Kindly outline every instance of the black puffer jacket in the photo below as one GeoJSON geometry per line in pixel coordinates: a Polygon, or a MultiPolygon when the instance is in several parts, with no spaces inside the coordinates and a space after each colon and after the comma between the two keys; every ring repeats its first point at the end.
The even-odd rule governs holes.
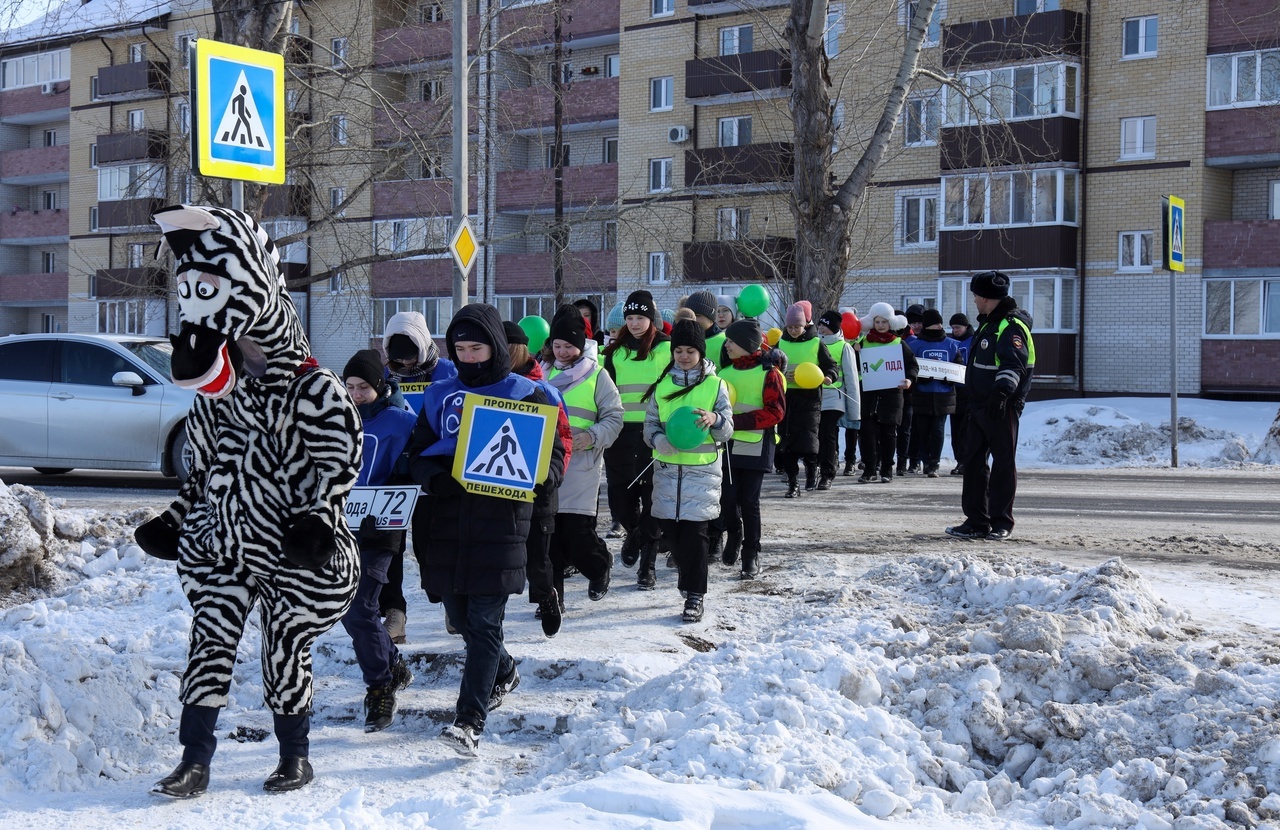
{"type": "MultiPolygon", "coordinates": [[[[819,427],[821,418],[822,388],[806,389],[789,382],[786,394],[786,416],[779,426],[779,450],[800,455],[811,455],[819,452],[819,427]]],[[[825,345],[819,342],[816,364],[827,380],[834,380],[839,374],[838,368],[825,345]]],[[[783,340],[800,343],[819,338],[813,325],[809,325],[800,337],[794,338],[783,335],[783,340]]],[[[788,365],[787,370],[793,373],[796,367],[788,365]]]]}
{"type": "MultiPolygon", "coordinates": [[[[868,422],[901,424],[904,406],[904,391],[897,388],[871,391],[862,390],[862,422],[868,422]]],[[[918,374],[918,364],[914,354],[905,342],[901,342],[906,377],[914,387],[918,374]]]]}

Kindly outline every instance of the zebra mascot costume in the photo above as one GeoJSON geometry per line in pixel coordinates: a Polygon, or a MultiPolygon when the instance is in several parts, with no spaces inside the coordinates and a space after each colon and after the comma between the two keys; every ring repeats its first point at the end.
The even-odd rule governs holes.
{"type": "Polygon", "coordinates": [[[153,216],[163,233],[156,257],[173,252],[181,327],[173,342],[172,373],[175,383],[198,392],[185,426],[194,458],[189,475],[169,509],[136,530],[136,542],[152,556],[177,561],[177,571],[193,612],[188,664],[181,683],[182,714],[178,731],[184,759],[152,792],[176,798],[199,796],[207,786],[219,711],[227,702],[238,643],[253,605],[260,604],[262,680],[280,750],[280,763],[263,786],[268,791],[296,790],[314,778],[308,755],[312,682],[310,648],[316,638],[340,621],[353,598],[358,579],[358,547],[342,516],[346,497],[357,478],[361,462],[361,423],[340,379],[317,366],[284,283],[275,246],[255,220],[237,210],[180,205],[162,209],[153,216]]]}

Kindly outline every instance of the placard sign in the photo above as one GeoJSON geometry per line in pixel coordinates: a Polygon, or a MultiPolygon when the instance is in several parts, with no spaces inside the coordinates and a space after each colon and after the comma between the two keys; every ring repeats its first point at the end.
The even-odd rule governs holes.
{"type": "Polygon", "coordinates": [[[874,391],[896,388],[906,377],[901,343],[895,342],[890,344],[874,345],[864,344],[860,354],[860,368],[863,391],[874,391]]]}
{"type": "Polygon", "coordinates": [[[351,530],[358,530],[365,517],[374,516],[379,530],[404,530],[409,527],[416,500],[421,491],[418,486],[395,486],[391,487],[354,487],[348,495],[345,507],[346,523],[351,530]]]}
{"type": "Polygon", "coordinates": [[[960,384],[965,384],[966,369],[964,365],[924,358],[917,358],[919,369],[918,378],[922,380],[927,379],[945,380],[960,384]]]}
{"type": "Polygon", "coordinates": [[[557,424],[559,409],[556,405],[525,402],[468,393],[464,400],[458,436],[458,445],[452,474],[468,491],[476,494],[529,502],[534,501],[534,485],[546,479],[549,470],[552,444],[557,424]]]}

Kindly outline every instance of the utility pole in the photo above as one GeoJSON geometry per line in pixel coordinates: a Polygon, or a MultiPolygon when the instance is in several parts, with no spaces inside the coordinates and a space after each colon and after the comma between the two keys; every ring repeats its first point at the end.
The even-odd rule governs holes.
{"type": "Polygon", "coordinates": [[[553,65],[552,73],[553,109],[554,212],[554,222],[551,236],[552,244],[554,300],[557,308],[565,302],[564,281],[564,257],[567,246],[567,229],[564,224],[564,201],[563,104],[564,80],[562,16],[562,0],[554,0],[553,65]]]}
{"type": "MultiPolygon", "coordinates": [[[[453,131],[452,141],[453,165],[453,222],[455,229],[469,213],[468,122],[468,25],[467,0],[453,0],[452,40],[453,52],[453,80],[452,99],[453,131]]],[[[467,304],[468,294],[467,275],[456,265],[453,280],[453,308],[455,313],[467,304]]]]}

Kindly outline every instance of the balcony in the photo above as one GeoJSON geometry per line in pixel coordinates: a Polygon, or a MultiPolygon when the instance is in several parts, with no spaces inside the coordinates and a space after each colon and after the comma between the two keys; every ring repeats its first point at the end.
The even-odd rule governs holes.
{"type": "Polygon", "coordinates": [[[99,299],[111,299],[131,297],[150,297],[162,295],[167,291],[167,275],[164,269],[153,266],[147,267],[103,269],[97,269],[95,273],[93,296],[99,299]]]}
{"type": "Polygon", "coordinates": [[[952,170],[1032,164],[1043,162],[1080,162],[1080,121],[1074,118],[1053,117],[1026,121],[1013,121],[1002,124],[942,128],[939,139],[942,170],[952,170]]]}
{"type": "Polygon", "coordinates": [[[1205,166],[1233,169],[1280,166],[1280,134],[1276,129],[1276,120],[1280,115],[1280,105],[1223,110],[1213,110],[1205,112],[1205,166]]]}
{"type": "Polygon", "coordinates": [[[69,242],[69,229],[68,212],[58,209],[36,211],[15,207],[0,214],[0,243],[11,245],[36,245],[65,244],[69,242]]]}
{"type": "Polygon", "coordinates": [[[1207,4],[1208,28],[1207,53],[1214,54],[1272,48],[1280,39],[1280,18],[1276,14],[1275,0],[1215,0],[1207,4]]]}
{"type": "Polygon", "coordinates": [[[1057,333],[1035,332],[1034,343],[1036,350],[1035,380],[1037,386],[1071,383],[1076,378],[1077,352],[1079,335],[1072,333],[1057,333]]]}
{"type": "MultiPolygon", "coordinates": [[[[452,131],[452,110],[449,100],[433,100],[429,101],[407,101],[395,104],[393,109],[377,108],[374,113],[373,138],[379,144],[397,144],[416,137],[428,137],[449,135],[452,131]]],[[[478,123],[478,111],[474,106],[468,108],[469,128],[474,131],[478,123]]]]}
{"type": "Polygon", "coordinates": [[[102,201],[97,202],[99,229],[132,228],[146,228],[154,230],[151,216],[166,203],[161,198],[139,198],[133,199],[102,201]]]}
{"type": "Polygon", "coordinates": [[[166,159],[168,152],[168,136],[164,132],[157,130],[142,130],[138,131],[97,135],[97,161],[99,165],[166,159]]]}
{"type": "Polygon", "coordinates": [[[792,143],[774,142],[728,147],[695,148],[685,152],[685,181],[688,186],[697,187],[788,182],[793,178],[794,167],[792,143]]]}
{"type": "MultiPolygon", "coordinates": [[[[1238,393],[1259,393],[1272,396],[1280,391],[1280,378],[1274,370],[1280,363],[1280,339],[1239,339],[1201,339],[1201,392],[1238,393]]],[[[1037,335],[1037,361],[1040,341],[1037,335]]]]}
{"type": "Polygon", "coordinates": [[[790,0],[688,0],[689,10],[697,16],[709,16],[788,6],[790,0]]]}
{"type": "Polygon", "coordinates": [[[1056,55],[1081,55],[1084,33],[1083,16],[1076,12],[1061,10],[1026,15],[982,20],[943,27],[943,63],[947,69],[991,63],[1012,63],[1056,55]]]}
{"type": "Polygon", "coordinates": [[[1010,270],[1044,268],[1076,270],[1078,228],[1064,225],[1045,225],[1019,228],[943,231],[939,233],[939,270],[943,272],[972,272],[988,270],[1010,270]]]}
{"type": "MultiPolygon", "coordinates": [[[[450,179],[412,179],[378,182],[373,183],[373,215],[378,218],[417,217],[447,215],[452,215],[453,184],[450,179]]],[[[473,176],[469,190],[469,204],[476,205],[476,184],[473,176]]]]}
{"type": "MultiPolygon", "coordinates": [[[[563,45],[571,50],[618,42],[620,28],[620,4],[616,2],[602,2],[598,0],[561,0],[563,45]]],[[[553,39],[552,3],[531,3],[503,10],[498,18],[503,47],[517,50],[550,45],[553,39]]]]}
{"type": "Polygon", "coordinates": [[[374,263],[371,268],[371,294],[375,297],[416,297],[451,296],[453,275],[455,266],[451,256],[387,261],[374,263]]]}
{"type": "Polygon", "coordinates": [[[1210,269],[1247,269],[1264,268],[1274,271],[1280,262],[1280,220],[1249,220],[1219,221],[1209,220],[1204,222],[1203,249],[1203,267],[1206,271],[1210,269]]]}
{"type": "Polygon", "coordinates": [[[167,95],[169,87],[169,75],[167,62],[143,61],[132,63],[98,68],[98,96],[100,100],[123,101],[140,99],[167,95]]]}
{"type": "Polygon", "coordinates": [[[782,94],[791,86],[791,66],[789,57],[776,50],[763,50],[747,53],[689,60],[685,64],[685,98],[698,99],[775,90],[782,94]]]}
{"type": "Polygon", "coordinates": [[[0,184],[26,186],[69,181],[69,144],[50,147],[38,147],[11,150],[0,152],[0,184]]]}
{"type": "Polygon", "coordinates": [[[68,274],[64,272],[56,273],[0,274],[0,303],[8,305],[25,305],[29,306],[65,303],[68,297],[68,274]]]}
{"type": "MultiPolygon", "coordinates": [[[[567,126],[617,121],[619,116],[618,82],[616,78],[576,81],[565,90],[562,97],[563,123],[567,126]]],[[[498,98],[500,130],[516,132],[554,127],[554,95],[549,85],[502,90],[498,98]]]]}
{"type": "Polygon", "coordinates": [[[683,273],[685,281],[698,282],[762,282],[774,279],[793,280],[795,273],[795,239],[784,237],[766,237],[752,240],[695,242],[683,243],[683,273]]]}
{"type": "Polygon", "coordinates": [[[301,217],[309,217],[312,191],[308,185],[275,185],[266,187],[267,196],[261,214],[266,217],[294,216],[301,217]]]}
{"type": "MultiPolygon", "coordinates": [[[[553,255],[549,253],[513,253],[497,255],[495,266],[495,291],[499,294],[538,294],[552,292],[554,285],[553,255]]],[[[569,250],[564,252],[564,288],[567,293],[576,294],[615,290],[617,283],[617,251],[590,250],[586,251],[569,250]]]]}
{"type": "Polygon", "coordinates": [[[310,276],[309,262],[294,262],[282,261],[281,266],[287,285],[291,287],[299,287],[303,285],[308,284],[310,276]]]}
{"type": "MultiPolygon", "coordinates": [[[[499,211],[533,210],[551,210],[554,205],[554,171],[550,169],[499,172],[497,179],[497,206],[499,211]]],[[[618,166],[614,163],[564,167],[564,206],[577,209],[616,204],[618,196],[618,166]]]]}
{"type": "Polygon", "coordinates": [[[50,92],[46,92],[43,84],[8,90],[0,91],[0,124],[33,125],[57,121],[67,121],[69,117],[70,82],[65,80],[51,83],[50,92]]]}
{"type": "MultiPolygon", "coordinates": [[[[427,24],[383,29],[375,32],[374,49],[374,68],[379,69],[407,70],[450,59],[452,54],[452,21],[442,21],[427,24]]],[[[474,13],[468,16],[468,44],[478,43],[479,31],[479,19],[474,13]]]]}

